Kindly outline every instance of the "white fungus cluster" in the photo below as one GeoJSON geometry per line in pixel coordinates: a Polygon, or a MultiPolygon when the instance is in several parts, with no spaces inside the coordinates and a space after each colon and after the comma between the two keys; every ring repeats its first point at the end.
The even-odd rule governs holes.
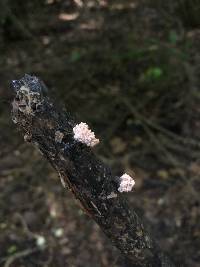
{"type": "Polygon", "coordinates": [[[120,185],[118,189],[119,192],[127,192],[131,191],[133,187],[135,184],[135,182],[133,178],[132,177],[125,173],[126,174],[123,174],[120,178],[120,185]]]}
{"type": "Polygon", "coordinates": [[[87,145],[87,146],[92,147],[98,144],[99,143],[99,139],[96,139],[94,132],[92,132],[89,128],[89,127],[86,123],[80,122],[82,123],[78,124],[73,128],[74,138],[76,140],[87,145]]]}

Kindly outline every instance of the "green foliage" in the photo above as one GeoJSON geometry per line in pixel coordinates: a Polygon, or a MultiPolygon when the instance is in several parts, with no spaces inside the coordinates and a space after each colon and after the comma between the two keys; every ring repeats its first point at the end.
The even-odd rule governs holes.
{"type": "Polygon", "coordinates": [[[70,60],[71,62],[75,62],[80,60],[82,56],[81,52],[79,50],[76,50],[72,51],[72,52],[70,56],[70,60]]]}
{"type": "Polygon", "coordinates": [[[17,249],[16,245],[11,245],[7,250],[7,251],[8,254],[12,254],[16,252],[17,250],[17,249]]]}
{"type": "Polygon", "coordinates": [[[143,80],[146,81],[158,81],[163,75],[163,70],[159,67],[149,67],[144,73],[142,77],[143,80]]]}

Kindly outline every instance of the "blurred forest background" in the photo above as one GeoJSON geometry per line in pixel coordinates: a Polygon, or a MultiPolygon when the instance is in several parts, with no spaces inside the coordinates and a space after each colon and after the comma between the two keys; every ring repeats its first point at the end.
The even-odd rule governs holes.
{"type": "Polygon", "coordinates": [[[106,238],[97,225],[82,212],[73,198],[62,186],[56,173],[35,148],[25,143],[13,124],[10,115],[10,106],[12,95],[9,84],[12,79],[20,79],[25,73],[38,75],[47,85],[54,98],[94,129],[102,143],[96,148],[96,153],[113,168],[116,174],[126,172],[136,177],[136,185],[134,191],[127,196],[134,209],[142,216],[164,251],[170,254],[181,266],[200,267],[200,112],[200,0],[112,0],[34,0],[30,1],[16,0],[0,0],[0,266],[9,267],[117,267],[118,252],[106,238]]]}

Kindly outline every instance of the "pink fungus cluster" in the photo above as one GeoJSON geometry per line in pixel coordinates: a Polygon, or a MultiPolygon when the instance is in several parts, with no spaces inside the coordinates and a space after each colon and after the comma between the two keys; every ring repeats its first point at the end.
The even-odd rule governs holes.
{"type": "Polygon", "coordinates": [[[135,184],[135,182],[133,178],[132,177],[125,173],[126,174],[123,174],[120,178],[120,185],[118,189],[119,192],[127,192],[131,191],[133,187],[135,184]]]}
{"type": "Polygon", "coordinates": [[[76,140],[87,145],[87,146],[92,147],[98,144],[99,143],[99,139],[96,138],[94,132],[92,132],[89,128],[89,127],[86,123],[80,122],[82,123],[78,124],[73,128],[74,138],[76,140]]]}

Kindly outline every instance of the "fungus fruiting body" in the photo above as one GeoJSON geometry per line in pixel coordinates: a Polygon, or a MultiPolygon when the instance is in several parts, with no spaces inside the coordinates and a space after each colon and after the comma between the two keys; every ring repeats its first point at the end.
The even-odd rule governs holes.
{"type": "Polygon", "coordinates": [[[120,184],[118,188],[118,191],[122,193],[123,192],[127,192],[131,191],[133,187],[135,184],[135,182],[133,178],[127,174],[126,173],[124,174],[120,177],[120,184]]]}
{"type": "Polygon", "coordinates": [[[98,144],[99,143],[99,139],[96,138],[94,132],[92,132],[89,128],[89,127],[86,123],[80,122],[82,123],[78,124],[73,128],[74,138],[76,140],[87,145],[87,146],[92,147],[98,144]]]}

